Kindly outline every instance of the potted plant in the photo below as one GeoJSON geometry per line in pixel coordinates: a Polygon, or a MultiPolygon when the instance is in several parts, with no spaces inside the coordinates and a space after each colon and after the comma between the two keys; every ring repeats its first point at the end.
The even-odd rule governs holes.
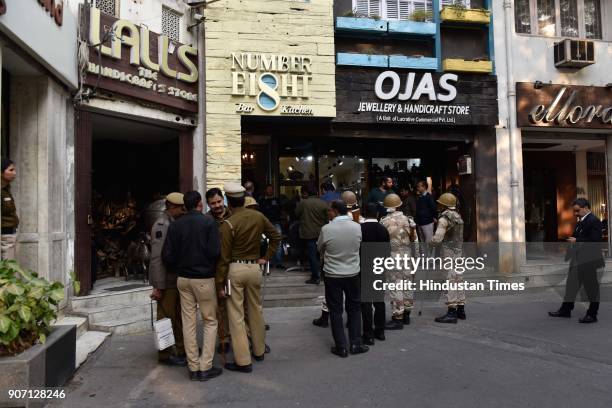
{"type": "Polygon", "coordinates": [[[490,20],[490,11],[486,9],[475,9],[467,8],[463,0],[456,0],[452,5],[446,6],[440,11],[440,19],[444,22],[457,22],[462,23],[485,24],[489,24],[490,20]]]}
{"type": "Polygon", "coordinates": [[[387,21],[383,21],[379,15],[368,15],[356,10],[353,10],[346,13],[342,16],[336,18],[336,29],[342,31],[355,31],[375,33],[387,32],[387,21]]]}
{"type": "Polygon", "coordinates": [[[58,305],[64,297],[64,287],[60,282],[51,283],[34,272],[24,269],[15,260],[2,260],[0,264],[0,371],[12,374],[0,376],[0,388],[7,389],[53,386],[61,386],[73,374],[75,362],[76,326],[51,326],[57,317],[58,305]]]}
{"type": "Polygon", "coordinates": [[[416,10],[409,16],[409,20],[416,22],[432,22],[433,20],[433,15],[431,10],[416,10]]]}

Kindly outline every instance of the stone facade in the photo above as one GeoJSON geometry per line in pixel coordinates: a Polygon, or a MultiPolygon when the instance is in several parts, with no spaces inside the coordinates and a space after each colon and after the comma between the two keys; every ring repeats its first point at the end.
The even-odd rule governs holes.
{"type": "MultiPolygon", "coordinates": [[[[222,0],[208,6],[206,10],[206,119],[206,139],[207,187],[220,186],[227,181],[239,181],[241,177],[241,115],[236,112],[236,97],[232,97],[232,61],[231,54],[240,52],[270,54],[297,55],[308,57],[312,63],[312,80],[308,105],[313,107],[313,116],[335,117],[335,67],[334,44],[333,1],[329,0],[296,1],[278,0],[222,0]]],[[[275,112],[263,115],[279,115],[275,112]]],[[[258,115],[263,113],[255,111],[258,115]]]]}

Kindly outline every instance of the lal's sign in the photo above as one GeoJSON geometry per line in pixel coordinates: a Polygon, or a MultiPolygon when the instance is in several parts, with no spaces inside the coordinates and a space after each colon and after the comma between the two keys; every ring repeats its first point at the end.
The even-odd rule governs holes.
{"type": "Polygon", "coordinates": [[[198,81],[197,50],[189,45],[175,43],[166,36],[150,32],[145,26],[137,26],[129,20],[120,20],[100,12],[98,8],[90,7],[84,22],[88,29],[90,50],[87,71],[86,84],[140,99],[187,111],[197,112],[197,85],[198,81]]]}
{"type": "Polygon", "coordinates": [[[461,78],[453,73],[437,73],[396,70],[382,71],[378,70],[343,68],[338,67],[336,76],[336,90],[338,97],[338,107],[337,122],[409,124],[436,125],[497,125],[496,81],[494,76],[461,78]]]}
{"type": "Polygon", "coordinates": [[[596,129],[612,129],[612,89],[601,87],[558,85],[543,84],[539,89],[535,89],[534,84],[530,83],[517,83],[517,119],[519,127],[585,128],[596,129]]]}
{"type": "Polygon", "coordinates": [[[232,96],[239,100],[235,102],[236,112],[244,114],[254,113],[257,108],[266,113],[278,112],[282,115],[314,116],[313,107],[308,104],[310,96],[310,85],[313,79],[312,62],[310,57],[305,56],[253,53],[231,53],[232,96]]]}

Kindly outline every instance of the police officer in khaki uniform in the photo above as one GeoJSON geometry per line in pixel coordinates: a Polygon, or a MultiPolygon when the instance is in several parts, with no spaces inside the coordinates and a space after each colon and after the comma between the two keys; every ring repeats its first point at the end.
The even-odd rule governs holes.
{"type": "MultiPolygon", "coordinates": [[[[457,197],[450,193],[443,193],[437,201],[442,210],[442,212],[438,220],[437,228],[431,242],[441,247],[440,256],[442,258],[450,257],[454,259],[458,258],[462,256],[463,237],[463,231],[464,223],[460,214],[456,209],[457,197]]],[[[447,302],[448,310],[445,314],[434,319],[439,323],[457,323],[457,319],[466,320],[465,307],[465,301],[466,299],[464,290],[449,290],[447,293],[447,302]]],[[[449,282],[453,284],[459,284],[464,282],[463,274],[458,272],[454,269],[449,269],[447,272],[449,282]]]]}
{"type": "Polygon", "coordinates": [[[10,184],[16,177],[16,171],[14,163],[9,158],[2,158],[1,167],[1,184],[2,182],[1,197],[2,202],[1,207],[1,259],[15,259],[15,249],[17,228],[19,224],[15,202],[10,189],[10,184]]]}
{"type": "Polygon", "coordinates": [[[265,265],[274,255],[282,237],[272,223],[259,211],[244,208],[245,198],[245,188],[236,183],[225,183],[224,188],[232,215],[220,226],[221,242],[221,255],[217,267],[217,283],[225,285],[219,291],[219,298],[227,297],[227,306],[232,345],[235,362],[225,364],[226,369],[248,373],[252,371],[251,356],[245,320],[245,306],[248,311],[248,324],[251,334],[252,352],[256,361],[263,361],[265,352],[265,324],[263,319],[261,294],[262,278],[261,265],[265,265]],[[260,246],[262,233],[270,240],[265,256],[260,258],[260,246]],[[228,294],[225,290],[225,286],[230,290],[228,294]]]}
{"type": "Polygon", "coordinates": [[[170,318],[172,323],[175,340],[174,355],[171,348],[159,351],[158,356],[158,361],[163,364],[182,366],[186,366],[185,352],[182,332],[180,298],[177,286],[177,275],[165,266],[161,256],[162,250],[170,224],[185,213],[183,198],[183,194],[175,192],[166,195],[166,209],[163,215],[156,220],[151,231],[151,258],[149,268],[149,277],[153,290],[151,298],[157,301],[157,319],[170,318]]]}
{"type": "MultiPolygon", "coordinates": [[[[209,210],[205,215],[212,218],[216,223],[219,228],[223,222],[230,217],[231,213],[228,207],[225,205],[223,193],[219,188],[214,187],[208,190],[205,194],[206,203],[209,209],[209,210]]],[[[227,314],[226,299],[219,299],[218,303],[217,316],[219,326],[218,329],[218,334],[219,344],[217,350],[220,353],[224,356],[227,351],[229,351],[230,343],[229,323],[227,314]]],[[[222,288],[222,284],[216,284],[217,293],[222,288]]]]}

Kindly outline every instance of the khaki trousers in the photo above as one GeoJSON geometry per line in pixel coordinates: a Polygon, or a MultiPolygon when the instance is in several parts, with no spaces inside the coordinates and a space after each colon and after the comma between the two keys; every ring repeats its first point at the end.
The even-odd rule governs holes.
{"type": "MultiPolygon", "coordinates": [[[[168,318],[171,320],[175,341],[174,351],[177,356],[185,356],[185,350],[183,340],[180,297],[179,292],[177,288],[170,288],[168,289],[161,289],[161,299],[158,303],[157,308],[157,320],[168,318]]],[[[158,360],[162,361],[168,359],[172,354],[172,347],[158,351],[158,360]]]]}
{"type": "Polygon", "coordinates": [[[231,284],[231,294],[227,301],[227,305],[232,346],[236,364],[243,366],[251,364],[251,356],[245,320],[245,307],[248,311],[247,315],[253,354],[260,356],[265,353],[265,325],[263,317],[261,296],[262,272],[258,264],[248,264],[230,263],[228,277],[231,284]]]}
{"type": "Polygon", "coordinates": [[[211,369],[214,355],[218,324],[217,319],[217,295],[215,289],[215,285],[214,278],[206,279],[191,279],[179,277],[177,282],[177,286],[180,294],[181,310],[183,329],[183,338],[189,369],[191,371],[203,371],[211,369]],[[196,326],[197,328],[197,311],[196,306],[199,306],[204,325],[204,331],[202,352],[200,357],[197,341],[196,326]]]}
{"type": "MultiPolygon", "coordinates": [[[[218,329],[218,335],[219,343],[229,344],[230,338],[229,325],[229,321],[227,313],[227,299],[218,299],[218,304],[217,317],[219,326],[218,329]]],[[[223,285],[217,285],[217,291],[221,288],[223,288],[223,285]]]]}
{"type": "Polygon", "coordinates": [[[0,243],[1,251],[1,260],[14,260],[15,256],[16,234],[7,234],[5,235],[1,235],[0,243]]]}

